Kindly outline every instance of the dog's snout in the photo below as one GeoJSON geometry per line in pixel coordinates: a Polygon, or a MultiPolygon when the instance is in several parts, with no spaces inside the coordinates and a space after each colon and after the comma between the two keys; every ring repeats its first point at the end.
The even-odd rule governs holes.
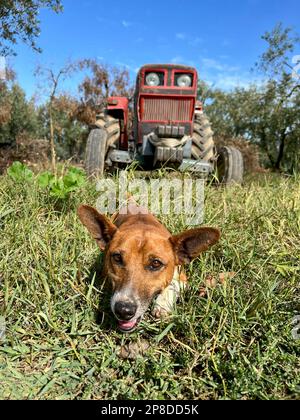
{"type": "Polygon", "coordinates": [[[135,315],[137,311],[137,305],[135,302],[131,302],[127,301],[126,302],[121,301],[117,302],[116,302],[115,306],[114,311],[116,315],[119,319],[127,321],[132,319],[135,315]]]}

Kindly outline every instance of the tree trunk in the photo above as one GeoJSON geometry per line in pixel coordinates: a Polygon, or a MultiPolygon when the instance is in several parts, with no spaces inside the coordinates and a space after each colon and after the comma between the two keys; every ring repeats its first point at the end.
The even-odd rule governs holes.
{"type": "Polygon", "coordinates": [[[50,103],[49,115],[50,123],[50,139],[51,157],[52,172],[56,175],[56,153],[55,149],[54,130],[53,116],[52,107],[52,103],[50,103]]]}
{"type": "Polygon", "coordinates": [[[285,132],[281,134],[279,151],[277,159],[275,166],[275,169],[279,171],[280,171],[281,167],[281,163],[284,156],[285,142],[287,135],[287,133],[285,132]]]}
{"type": "Polygon", "coordinates": [[[265,151],[268,157],[272,168],[276,167],[275,166],[275,161],[272,155],[272,153],[269,149],[268,144],[268,140],[264,128],[260,134],[261,144],[261,146],[265,151]]]}

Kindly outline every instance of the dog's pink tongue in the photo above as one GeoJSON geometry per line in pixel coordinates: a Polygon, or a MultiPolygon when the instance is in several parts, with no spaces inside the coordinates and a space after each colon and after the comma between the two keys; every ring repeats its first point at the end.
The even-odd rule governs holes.
{"type": "Polygon", "coordinates": [[[124,321],[118,321],[119,325],[121,329],[129,330],[135,327],[137,322],[138,321],[132,321],[128,322],[124,321]]]}

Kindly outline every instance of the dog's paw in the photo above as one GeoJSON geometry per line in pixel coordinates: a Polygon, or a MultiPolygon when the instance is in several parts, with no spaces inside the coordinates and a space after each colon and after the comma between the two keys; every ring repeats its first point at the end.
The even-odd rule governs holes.
{"type": "Polygon", "coordinates": [[[170,317],[171,313],[165,309],[164,309],[160,307],[155,307],[152,312],[152,315],[157,319],[165,319],[169,317],[170,317]]]}

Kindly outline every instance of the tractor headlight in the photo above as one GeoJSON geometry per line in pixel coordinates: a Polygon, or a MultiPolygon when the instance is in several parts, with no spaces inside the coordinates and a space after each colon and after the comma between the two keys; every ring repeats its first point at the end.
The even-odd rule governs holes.
{"type": "Polygon", "coordinates": [[[186,74],[181,74],[183,75],[178,76],[177,81],[177,86],[184,88],[185,87],[191,87],[192,83],[192,77],[190,75],[186,74]]]}
{"type": "Polygon", "coordinates": [[[156,73],[153,72],[146,75],[146,84],[149,86],[155,86],[155,87],[160,85],[161,83],[159,75],[156,73]]]}

